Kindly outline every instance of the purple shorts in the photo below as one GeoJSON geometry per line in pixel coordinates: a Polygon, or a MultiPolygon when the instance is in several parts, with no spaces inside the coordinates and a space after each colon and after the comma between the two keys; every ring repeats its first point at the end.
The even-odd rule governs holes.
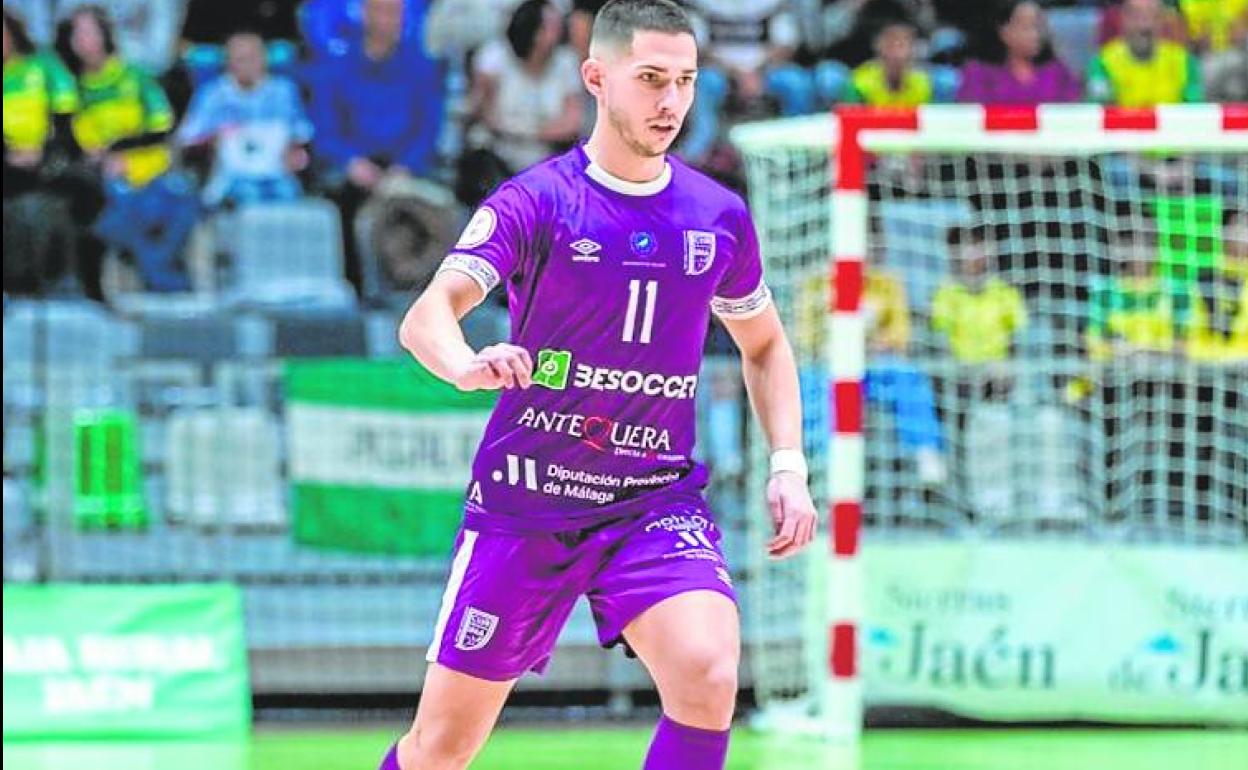
{"type": "Polygon", "coordinates": [[[549,661],[559,634],[580,595],[588,596],[601,645],[609,647],[621,641],[624,627],[648,608],[679,593],[710,589],[736,600],[721,546],[721,533],[704,503],[693,504],[684,496],[680,502],[658,501],[639,516],[615,520],[589,528],[559,533],[519,533],[462,528],[457,539],[451,569],[427,659],[470,676],[497,681],[516,679],[529,670],[541,673],[549,661]]]}

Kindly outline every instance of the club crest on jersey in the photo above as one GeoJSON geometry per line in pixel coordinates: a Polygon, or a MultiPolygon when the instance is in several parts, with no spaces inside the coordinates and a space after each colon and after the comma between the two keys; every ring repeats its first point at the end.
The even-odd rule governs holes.
{"type": "Polygon", "coordinates": [[[686,276],[697,276],[703,274],[712,266],[716,252],[716,241],[715,234],[707,231],[693,230],[686,230],[684,234],[685,238],[684,263],[686,276]]]}
{"type": "Polygon", "coordinates": [[[648,257],[654,254],[657,248],[657,241],[655,237],[652,233],[645,231],[635,231],[630,236],[630,247],[633,253],[639,257],[648,257]]]}
{"type": "Polygon", "coordinates": [[[468,606],[465,610],[455,640],[455,648],[464,651],[473,651],[482,649],[487,645],[496,631],[499,621],[499,616],[468,606]]]}

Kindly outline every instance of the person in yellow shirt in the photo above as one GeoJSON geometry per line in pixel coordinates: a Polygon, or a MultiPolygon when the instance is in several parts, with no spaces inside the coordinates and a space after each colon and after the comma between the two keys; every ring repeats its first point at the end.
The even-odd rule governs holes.
{"type": "Polygon", "coordinates": [[[1203,87],[1197,59],[1181,44],[1160,38],[1163,10],[1160,0],[1124,0],[1122,7],[1122,35],[1103,46],[1098,55],[1090,63],[1086,90],[1089,100],[1124,107],[1152,107],[1160,104],[1202,101],[1203,87]]]}
{"type": "Polygon", "coordinates": [[[103,179],[105,206],[93,225],[94,233],[106,242],[132,253],[148,290],[162,292],[189,291],[189,280],[179,261],[181,251],[198,217],[198,199],[188,179],[171,169],[171,157],[167,142],[175,117],[164,93],[148,74],[118,57],[112,23],[102,8],[87,5],[78,8],[57,25],[56,48],[77,80],[80,104],[73,118],[73,135],[92,164],[98,168],[103,179]]]}
{"type": "Polygon", "coordinates": [[[876,57],[853,70],[844,98],[846,102],[881,107],[915,107],[932,101],[933,89],[929,74],[915,66],[914,54],[916,31],[912,23],[901,19],[885,23],[875,36],[874,45],[876,57]]]}
{"type": "Polygon", "coordinates": [[[957,278],[945,282],[937,291],[932,300],[932,326],[935,331],[944,335],[955,358],[963,364],[991,364],[1005,361],[1011,357],[1011,346],[1015,335],[1027,325],[1028,315],[1021,291],[989,273],[990,257],[983,228],[955,226],[947,230],[947,244],[957,278]]]}
{"type": "Polygon", "coordinates": [[[69,121],[78,101],[72,77],[55,56],[36,50],[21,18],[7,8],[3,12],[3,133],[4,163],[3,186],[4,284],[6,294],[41,295],[68,276],[71,263],[75,262],[72,235],[74,228],[67,201],[48,186],[58,162],[73,148],[69,121]]]}
{"type": "Polygon", "coordinates": [[[1248,361],[1248,213],[1227,207],[1223,214],[1223,264],[1215,273],[1206,292],[1193,291],[1192,310],[1187,328],[1187,352],[1193,360],[1217,362],[1248,361]]]}
{"type": "Polygon", "coordinates": [[[1224,51],[1232,45],[1232,30],[1237,23],[1241,23],[1248,15],[1248,0],[1180,0],[1179,5],[1192,46],[1198,54],[1217,53],[1224,51]]]}

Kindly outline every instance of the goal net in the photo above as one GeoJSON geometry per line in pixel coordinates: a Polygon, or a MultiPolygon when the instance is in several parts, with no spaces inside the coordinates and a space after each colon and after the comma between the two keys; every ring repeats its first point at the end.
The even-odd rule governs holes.
{"type": "MultiPolygon", "coordinates": [[[[756,516],[745,591],[747,653],[761,727],[852,739],[860,728],[864,698],[857,653],[863,647],[859,531],[869,539],[983,537],[1248,542],[1248,111],[1236,107],[1191,106],[1128,111],[1084,105],[1012,110],[958,105],[899,112],[849,108],[834,116],[739,126],[733,138],[742,153],[769,281],[797,356],[802,383],[805,437],[817,502],[829,514],[822,544],[799,559],[774,563],[765,558],[766,521],[756,516]]],[[[765,438],[751,425],[749,494],[760,497],[765,481],[765,438]]]]}

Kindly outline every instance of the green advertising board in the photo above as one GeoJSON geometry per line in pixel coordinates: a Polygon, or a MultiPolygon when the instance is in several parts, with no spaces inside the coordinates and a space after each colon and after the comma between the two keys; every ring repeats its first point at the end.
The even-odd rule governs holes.
{"type": "Polygon", "coordinates": [[[1062,543],[950,542],[921,544],[876,543],[863,551],[866,580],[863,652],[865,689],[870,703],[932,706],[973,717],[994,720],[1087,720],[1134,723],[1222,723],[1248,725],[1248,552],[1242,547],[1188,547],[1062,543]]]}
{"type": "Polygon", "coordinates": [[[17,738],[134,738],[227,736],[245,733],[250,725],[250,694],[240,595],[237,588],[226,584],[97,586],[54,584],[35,586],[6,585],[3,590],[3,734],[6,741],[17,738]]]}
{"type": "Polygon", "coordinates": [[[284,372],[294,537],[302,545],[346,551],[443,557],[449,552],[460,521],[473,457],[497,395],[489,392],[460,392],[409,360],[335,360],[288,361],[284,372]]]}

